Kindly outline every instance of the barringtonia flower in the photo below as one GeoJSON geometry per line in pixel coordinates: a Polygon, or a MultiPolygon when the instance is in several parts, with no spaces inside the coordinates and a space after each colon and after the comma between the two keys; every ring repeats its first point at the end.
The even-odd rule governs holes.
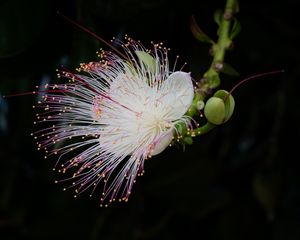
{"type": "Polygon", "coordinates": [[[119,52],[115,53],[100,51],[100,61],[81,64],[77,74],[64,70],[60,71],[58,75],[69,79],[68,83],[43,86],[40,92],[45,92],[43,99],[38,106],[44,108],[45,112],[37,114],[38,122],[51,122],[51,126],[45,128],[33,134],[37,142],[38,148],[46,150],[46,156],[56,155],[58,160],[55,169],[68,175],[65,179],[71,181],[76,193],[82,192],[90,188],[92,194],[100,181],[104,182],[101,201],[111,202],[117,199],[127,201],[134,183],[137,176],[143,173],[145,160],[163,151],[171,142],[176,129],[175,124],[189,124],[190,120],[185,114],[191,105],[194,95],[194,90],[190,74],[182,71],[170,70],[168,58],[168,50],[160,44],[154,44],[152,50],[145,49],[140,43],[127,38],[127,44],[121,44],[125,54],[119,52]],[[72,175],[67,174],[73,169],[72,175]]]}

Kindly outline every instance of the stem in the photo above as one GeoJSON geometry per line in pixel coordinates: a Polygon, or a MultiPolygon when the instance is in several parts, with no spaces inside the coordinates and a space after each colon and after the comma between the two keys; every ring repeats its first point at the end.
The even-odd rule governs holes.
{"type": "Polygon", "coordinates": [[[204,84],[205,88],[203,92],[200,86],[200,91],[204,94],[203,98],[207,98],[206,97],[208,90],[214,89],[220,85],[219,72],[223,69],[224,65],[224,60],[226,51],[231,47],[232,41],[230,38],[230,34],[233,16],[236,11],[237,7],[237,0],[227,0],[225,9],[219,26],[218,33],[219,37],[217,43],[213,47],[213,59],[210,67],[204,75],[204,79],[207,79],[207,84],[204,84]]]}
{"type": "MultiPolygon", "coordinates": [[[[197,107],[197,101],[203,101],[211,94],[211,90],[219,86],[221,82],[219,75],[219,72],[223,69],[224,65],[224,61],[226,52],[230,47],[232,43],[232,39],[230,38],[231,28],[233,16],[238,10],[238,0],[227,0],[224,12],[220,21],[218,32],[219,37],[217,43],[213,45],[213,59],[209,69],[204,73],[203,78],[200,83],[196,91],[193,103],[188,112],[187,115],[192,117],[198,112],[197,107]]],[[[200,127],[193,130],[191,135],[192,137],[202,135],[212,130],[217,125],[207,122],[206,124],[200,127]]]]}
{"type": "Polygon", "coordinates": [[[229,37],[230,30],[231,26],[231,22],[236,4],[236,0],[227,0],[226,7],[220,24],[219,33],[219,38],[217,44],[217,48],[214,56],[213,63],[223,62],[224,60],[226,50],[230,47],[231,41],[229,37]]]}
{"type": "Polygon", "coordinates": [[[206,123],[206,124],[193,130],[194,136],[197,136],[202,135],[207,133],[216,127],[217,126],[209,122],[206,123]]]}

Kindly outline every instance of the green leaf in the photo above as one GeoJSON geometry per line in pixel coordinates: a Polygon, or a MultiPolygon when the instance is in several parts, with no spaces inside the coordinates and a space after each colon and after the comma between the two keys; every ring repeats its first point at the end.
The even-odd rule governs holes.
{"type": "Polygon", "coordinates": [[[192,33],[196,39],[202,42],[206,42],[208,43],[215,44],[213,40],[204,33],[198,25],[194,17],[192,16],[190,20],[190,28],[192,33]]]}
{"type": "Polygon", "coordinates": [[[214,17],[214,21],[219,25],[217,26],[220,26],[222,19],[223,15],[223,11],[220,9],[219,9],[214,12],[214,16],[212,17],[214,17]]]}
{"type": "Polygon", "coordinates": [[[239,72],[238,72],[230,65],[226,63],[223,63],[222,73],[223,72],[225,74],[232,76],[236,76],[236,77],[240,76],[239,72]]]}
{"type": "Polygon", "coordinates": [[[231,40],[235,38],[239,33],[241,29],[241,26],[239,22],[235,17],[234,20],[233,24],[229,37],[231,40]]]}
{"type": "Polygon", "coordinates": [[[139,50],[135,51],[135,53],[142,64],[146,65],[145,66],[150,72],[155,73],[156,71],[156,65],[157,61],[155,60],[153,56],[152,56],[148,53],[144,51],[137,51],[139,50]]]}

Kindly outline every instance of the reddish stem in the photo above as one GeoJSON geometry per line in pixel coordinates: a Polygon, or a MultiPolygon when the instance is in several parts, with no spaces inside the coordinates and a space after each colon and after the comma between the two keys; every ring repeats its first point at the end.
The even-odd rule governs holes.
{"type": "Polygon", "coordinates": [[[235,89],[236,89],[243,84],[248,81],[251,80],[266,76],[271,75],[282,73],[285,71],[283,70],[275,70],[277,71],[273,71],[264,73],[257,74],[249,77],[243,80],[238,83],[230,90],[229,94],[232,94],[235,89]]]}

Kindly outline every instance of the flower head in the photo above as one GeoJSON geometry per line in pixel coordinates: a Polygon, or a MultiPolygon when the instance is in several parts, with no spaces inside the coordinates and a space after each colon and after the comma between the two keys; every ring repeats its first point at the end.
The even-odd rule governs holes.
{"type": "Polygon", "coordinates": [[[74,169],[73,174],[65,179],[71,181],[76,193],[80,193],[91,187],[92,194],[100,181],[104,182],[101,201],[111,202],[117,199],[127,201],[134,183],[137,176],[143,174],[144,164],[146,159],[161,152],[169,145],[176,130],[175,125],[179,123],[188,124],[189,119],[184,115],[192,103],[194,91],[190,74],[185,72],[170,70],[168,58],[168,50],[160,44],[154,44],[152,50],[145,49],[140,43],[127,38],[127,44],[120,44],[123,48],[125,54],[107,52],[102,50],[99,54],[101,61],[82,64],[76,74],[65,70],[59,71],[58,75],[69,79],[69,83],[44,86],[45,94],[39,106],[46,111],[37,115],[39,122],[50,122],[55,124],[38,131],[34,135],[37,140],[38,148],[46,150],[46,157],[50,155],[57,155],[58,161],[55,168],[59,168],[59,171],[68,174],[68,169],[74,169]]]}

